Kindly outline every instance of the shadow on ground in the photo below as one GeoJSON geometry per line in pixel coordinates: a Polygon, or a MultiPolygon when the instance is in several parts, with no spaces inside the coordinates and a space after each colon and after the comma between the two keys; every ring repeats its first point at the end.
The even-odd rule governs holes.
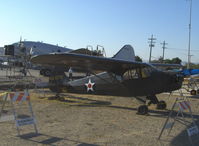
{"type": "Polygon", "coordinates": [[[68,140],[69,144],[71,142],[73,142],[79,146],[98,146],[98,145],[86,143],[78,141],[72,140],[65,138],[61,138],[48,135],[39,133],[27,133],[29,134],[25,134],[20,136],[19,137],[25,140],[27,140],[35,143],[49,145],[53,146],[57,145],[56,143],[64,140],[66,143],[68,140]]]}
{"type": "MultiPolygon", "coordinates": [[[[69,95],[68,96],[67,94],[67,98],[64,98],[66,95],[60,95],[60,97],[56,97],[54,96],[48,97],[48,100],[60,100],[62,102],[71,104],[70,103],[76,103],[76,105],[81,106],[97,106],[101,105],[104,106],[111,105],[111,102],[107,101],[96,100],[87,98],[80,97],[69,95]]],[[[72,106],[74,104],[70,105],[72,106]]]]}
{"type": "MultiPolygon", "coordinates": [[[[171,137],[172,141],[171,139],[170,145],[173,146],[199,146],[199,133],[194,135],[190,137],[188,135],[186,127],[185,128],[185,129],[176,136],[171,137]]],[[[199,118],[196,122],[195,120],[197,127],[199,127],[199,118]]],[[[189,128],[193,126],[193,123],[189,124],[191,125],[188,125],[189,128]]]]}
{"type": "MultiPolygon", "coordinates": [[[[63,94],[59,94],[63,97],[68,97],[61,100],[59,101],[69,104],[69,106],[89,107],[106,107],[115,109],[119,109],[128,110],[137,111],[137,107],[139,107],[139,103],[136,108],[132,107],[127,107],[123,106],[111,105],[113,104],[109,101],[96,100],[84,97],[80,97],[71,95],[63,94]],[[74,103],[76,104],[73,104],[74,103]]],[[[150,105],[149,108],[148,115],[155,117],[157,117],[164,118],[168,116],[170,112],[170,110],[166,109],[167,110],[150,109],[150,105]]],[[[199,115],[193,114],[193,118],[196,120],[198,120],[199,119],[199,115]]],[[[53,100],[58,99],[54,97],[56,96],[52,96],[47,98],[50,100],[53,100]]],[[[184,114],[185,119],[187,116],[189,119],[190,115],[186,113],[185,113],[184,114]]],[[[176,115],[178,111],[173,111],[173,114],[176,115]]]]}

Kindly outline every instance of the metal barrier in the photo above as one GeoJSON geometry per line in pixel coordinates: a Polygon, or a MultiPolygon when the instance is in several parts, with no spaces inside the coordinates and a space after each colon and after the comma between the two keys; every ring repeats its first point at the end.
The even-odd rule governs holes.
{"type": "Polygon", "coordinates": [[[164,131],[164,130],[168,130],[168,135],[170,134],[176,123],[177,122],[186,126],[187,133],[191,144],[193,145],[192,136],[198,135],[199,133],[198,127],[197,126],[195,122],[192,114],[191,105],[189,101],[188,101],[186,97],[182,98],[176,98],[176,99],[167,118],[165,122],[159,135],[158,139],[159,141],[161,137],[164,131]],[[190,118],[191,118],[191,122],[185,120],[185,118],[184,114],[187,109],[188,111],[187,113],[190,118]],[[178,110],[177,113],[175,112],[175,108],[179,109],[178,110]],[[175,116],[172,115],[175,114],[175,116]],[[190,126],[191,124],[191,128],[190,126]]]}
{"type": "MultiPolygon", "coordinates": [[[[18,134],[19,135],[20,135],[20,131],[19,127],[26,125],[33,125],[34,127],[35,133],[38,133],[35,117],[33,112],[31,103],[30,98],[30,96],[28,90],[24,90],[24,92],[7,92],[0,94],[0,97],[2,94],[3,100],[2,105],[0,113],[0,118],[2,118],[2,114],[5,107],[6,103],[10,103],[13,116],[14,116],[14,119],[13,119],[15,122],[18,134]],[[28,112],[29,115],[24,116],[20,115],[19,111],[21,108],[21,110],[25,108],[23,107],[22,109],[22,104],[25,103],[26,103],[26,107],[24,107],[29,109],[28,112]]],[[[3,118],[4,120],[2,122],[13,120],[8,118],[3,118]]]]}

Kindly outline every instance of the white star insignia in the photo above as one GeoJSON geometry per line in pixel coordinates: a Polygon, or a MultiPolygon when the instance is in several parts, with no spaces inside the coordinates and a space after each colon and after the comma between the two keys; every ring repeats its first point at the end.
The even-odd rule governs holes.
{"type": "Polygon", "coordinates": [[[88,83],[85,84],[85,85],[87,88],[87,92],[90,91],[94,91],[93,88],[93,87],[95,84],[96,83],[92,83],[91,80],[92,79],[89,79],[88,83]]]}

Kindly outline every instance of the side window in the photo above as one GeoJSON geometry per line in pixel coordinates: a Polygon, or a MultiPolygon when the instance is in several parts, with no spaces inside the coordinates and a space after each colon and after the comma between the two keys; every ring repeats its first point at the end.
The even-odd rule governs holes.
{"type": "Polygon", "coordinates": [[[123,79],[126,80],[132,79],[136,79],[140,77],[139,69],[129,69],[131,70],[127,70],[123,75],[123,79]]]}
{"type": "Polygon", "coordinates": [[[152,69],[149,67],[143,67],[145,68],[141,68],[141,72],[142,78],[146,78],[151,76],[152,69]]]}

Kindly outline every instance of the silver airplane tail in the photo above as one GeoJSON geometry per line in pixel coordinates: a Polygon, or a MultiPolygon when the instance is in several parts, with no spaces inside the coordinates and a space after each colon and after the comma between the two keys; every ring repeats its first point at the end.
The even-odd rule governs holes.
{"type": "Polygon", "coordinates": [[[113,57],[113,58],[129,61],[135,61],[135,55],[133,47],[130,45],[126,45],[122,47],[113,57]]]}

